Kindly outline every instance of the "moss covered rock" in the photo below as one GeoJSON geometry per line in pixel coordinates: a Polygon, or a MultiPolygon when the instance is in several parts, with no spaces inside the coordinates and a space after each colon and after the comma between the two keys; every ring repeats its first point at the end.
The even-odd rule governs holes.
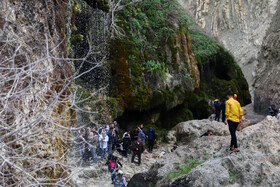
{"type": "Polygon", "coordinates": [[[149,124],[155,122],[159,125],[166,126],[175,125],[178,121],[192,119],[192,113],[188,108],[184,109],[187,91],[199,88],[200,80],[200,75],[187,27],[185,19],[183,22],[183,13],[175,1],[164,1],[154,0],[152,1],[145,1],[132,6],[127,6],[127,8],[119,13],[120,26],[125,33],[126,37],[112,39],[109,46],[110,50],[110,60],[112,76],[110,96],[116,98],[122,107],[123,113],[119,113],[118,120],[122,123],[138,123],[134,119],[144,115],[138,122],[145,122],[149,124]],[[174,11],[179,13],[170,20],[174,11]],[[152,120],[154,116],[158,116],[156,120],[152,120]],[[172,110],[172,115],[167,114],[172,110]],[[167,121],[164,117],[169,116],[167,121]]]}
{"type": "Polygon", "coordinates": [[[116,98],[122,109],[118,114],[117,120],[125,127],[134,126],[140,122],[148,124],[156,123],[157,125],[165,128],[169,128],[182,121],[190,120],[194,118],[198,119],[207,118],[211,113],[211,109],[209,105],[209,100],[217,97],[224,98],[229,89],[238,94],[238,98],[242,105],[250,102],[250,95],[248,89],[248,85],[239,67],[234,60],[233,56],[218,43],[214,41],[202,32],[198,32],[188,28],[187,24],[188,20],[185,13],[183,13],[175,0],[168,1],[151,0],[153,1],[145,1],[132,6],[130,5],[118,14],[120,25],[126,37],[111,40],[109,47],[111,56],[110,61],[112,73],[110,97],[116,98]],[[175,9],[178,13],[174,13],[175,9]]]}
{"type": "MultiPolygon", "coordinates": [[[[238,94],[238,98],[241,104],[247,104],[250,100],[250,95],[248,89],[248,85],[240,69],[231,54],[227,51],[218,43],[211,39],[203,32],[193,29],[194,23],[190,23],[188,17],[178,4],[177,0],[151,0],[125,4],[125,8],[117,12],[116,17],[119,28],[123,33],[124,37],[110,38],[108,42],[108,47],[110,56],[109,60],[109,64],[111,72],[110,79],[110,87],[109,100],[104,103],[109,105],[108,110],[112,117],[118,121],[123,128],[132,128],[141,123],[148,125],[155,125],[160,128],[170,128],[180,122],[186,120],[207,118],[212,112],[208,101],[217,97],[224,98],[228,88],[238,94]]],[[[89,83],[92,82],[98,82],[93,77],[94,72],[87,78],[82,80],[89,83]]],[[[87,34],[80,31],[83,26],[82,22],[87,19],[79,19],[81,28],[77,25],[78,33],[87,34]]]]}

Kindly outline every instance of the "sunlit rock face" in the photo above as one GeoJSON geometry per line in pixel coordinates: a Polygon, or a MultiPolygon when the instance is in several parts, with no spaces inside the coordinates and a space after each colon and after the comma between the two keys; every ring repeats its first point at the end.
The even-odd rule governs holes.
{"type": "Polygon", "coordinates": [[[265,0],[261,1],[257,0],[251,1],[252,0],[245,1],[237,0],[225,0],[217,1],[207,0],[203,1],[197,0],[179,0],[180,3],[194,19],[205,31],[218,39],[226,48],[232,52],[241,68],[249,84],[251,94],[254,96],[254,92],[256,88],[255,81],[258,77],[258,72],[257,70],[260,64],[263,64],[263,60],[259,60],[258,56],[264,46],[266,45],[264,41],[269,28],[276,23],[273,19],[279,4],[279,0],[265,0]]]}
{"type": "Polygon", "coordinates": [[[255,92],[254,107],[257,112],[262,112],[262,113],[266,112],[270,104],[275,104],[278,108],[280,105],[280,100],[279,102],[280,94],[279,88],[280,86],[280,40],[279,41],[280,35],[280,24],[279,20],[280,16],[280,7],[278,6],[277,13],[274,15],[271,26],[267,32],[265,37],[263,43],[261,50],[258,57],[259,63],[257,67],[255,85],[254,83],[255,92]]]}

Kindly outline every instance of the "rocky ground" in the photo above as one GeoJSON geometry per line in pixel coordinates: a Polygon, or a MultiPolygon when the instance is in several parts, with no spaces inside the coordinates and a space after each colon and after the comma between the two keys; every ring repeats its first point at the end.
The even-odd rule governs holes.
{"type": "MultiPolygon", "coordinates": [[[[130,162],[131,157],[125,158],[115,152],[123,165],[122,170],[130,186],[137,187],[137,186],[148,187],[152,185],[159,186],[257,186],[266,186],[270,184],[274,186],[280,185],[280,169],[279,165],[280,161],[280,141],[279,137],[280,133],[280,125],[275,118],[262,116],[253,112],[253,107],[249,105],[244,108],[243,126],[237,134],[241,152],[230,154],[229,147],[230,139],[228,126],[221,122],[212,121],[211,119],[199,120],[194,120],[180,123],[169,132],[166,138],[169,142],[168,144],[157,145],[153,153],[143,153],[141,167],[135,164],[130,162]],[[169,176],[171,171],[178,171],[183,166],[190,162],[197,162],[197,166],[189,173],[174,177],[169,176]],[[170,153],[170,143],[178,142],[179,142],[179,147],[174,153],[170,153]],[[213,135],[208,137],[199,138],[206,130],[211,130],[213,135]],[[163,151],[167,152],[164,156],[157,159],[157,155],[163,151]]],[[[101,186],[108,187],[112,186],[109,173],[104,161],[99,161],[97,166],[76,167],[73,171],[72,181],[75,186],[83,186],[87,187],[96,186],[101,186]]],[[[71,162],[78,163],[78,157],[71,162]]]]}
{"type": "Polygon", "coordinates": [[[230,137],[227,133],[227,126],[222,123],[214,122],[207,120],[195,120],[178,124],[169,134],[169,138],[173,138],[183,136],[185,141],[189,139],[190,143],[186,145],[182,145],[173,153],[168,154],[161,158],[151,167],[149,171],[135,175],[131,180],[129,186],[137,187],[138,186],[144,187],[155,186],[246,186],[280,186],[280,137],[280,123],[274,118],[268,116],[265,120],[255,125],[250,126],[238,132],[237,133],[238,141],[240,148],[240,152],[231,154],[229,150],[230,137]],[[170,171],[179,171],[187,164],[191,162],[196,162],[198,166],[192,168],[191,172],[184,172],[175,177],[171,175],[170,171]],[[213,130],[215,135],[209,137],[199,138],[199,136],[207,129],[213,130]]]}
{"type": "MultiPolygon", "coordinates": [[[[110,174],[104,160],[99,160],[98,165],[94,166],[75,167],[72,171],[72,179],[74,186],[91,187],[112,187],[110,176],[110,174]]],[[[135,174],[146,171],[158,160],[157,156],[158,156],[160,152],[168,150],[168,145],[163,144],[161,145],[157,145],[153,152],[153,153],[144,152],[142,155],[142,162],[140,166],[136,165],[137,160],[137,156],[135,159],[135,163],[131,163],[131,154],[128,158],[122,157],[117,151],[113,154],[118,157],[123,166],[118,169],[122,170],[127,181],[129,181],[135,174]]],[[[72,164],[78,164],[80,157],[73,159],[72,157],[72,164]]]]}

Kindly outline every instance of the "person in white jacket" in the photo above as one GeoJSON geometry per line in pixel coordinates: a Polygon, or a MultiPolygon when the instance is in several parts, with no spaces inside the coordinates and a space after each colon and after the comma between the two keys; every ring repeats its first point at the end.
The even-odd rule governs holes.
{"type": "Polygon", "coordinates": [[[106,131],[103,130],[100,136],[99,135],[99,140],[101,152],[101,159],[106,159],[106,153],[108,144],[107,144],[109,139],[108,134],[107,136],[106,131]]]}

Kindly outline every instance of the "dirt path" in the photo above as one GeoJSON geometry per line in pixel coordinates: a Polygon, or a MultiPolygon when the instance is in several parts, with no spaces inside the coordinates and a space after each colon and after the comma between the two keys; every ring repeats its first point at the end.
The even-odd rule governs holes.
{"type": "MultiPolygon", "coordinates": [[[[105,165],[105,161],[101,160],[102,161],[98,161],[98,164],[94,166],[79,167],[75,168],[72,172],[72,179],[74,186],[80,187],[112,187],[115,185],[111,184],[110,172],[109,174],[108,169],[109,168],[105,165]]],[[[153,153],[144,152],[142,155],[141,165],[139,166],[135,163],[131,163],[131,156],[130,154],[128,158],[122,157],[117,151],[113,154],[118,157],[120,161],[123,165],[123,167],[118,168],[123,171],[126,179],[128,181],[132,178],[134,174],[147,171],[157,159],[157,156],[160,152],[169,150],[167,145],[163,145],[156,148],[154,149],[153,153]]],[[[134,161],[137,162],[138,160],[137,156],[134,161]]],[[[98,158],[100,158],[99,155],[98,158]]]]}
{"type": "Polygon", "coordinates": [[[247,110],[247,114],[246,119],[250,120],[251,121],[253,125],[258,123],[265,119],[266,117],[266,115],[262,115],[254,112],[254,108],[253,104],[248,104],[250,105],[246,105],[245,108],[247,110]]]}

